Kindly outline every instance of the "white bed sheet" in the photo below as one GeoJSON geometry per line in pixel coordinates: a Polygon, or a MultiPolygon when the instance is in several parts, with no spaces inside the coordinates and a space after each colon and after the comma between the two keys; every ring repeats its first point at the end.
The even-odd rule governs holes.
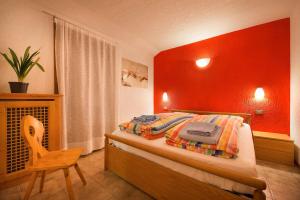
{"type": "MultiPolygon", "coordinates": [[[[244,124],[240,127],[238,136],[239,150],[238,157],[234,159],[228,159],[215,157],[202,154],[171,146],[165,143],[165,138],[162,138],[154,140],[148,140],[142,137],[133,134],[123,133],[118,130],[114,131],[113,134],[144,144],[150,144],[155,147],[159,148],[163,151],[170,151],[186,157],[189,157],[193,159],[204,161],[212,165],[223,168],[227,170],[246,174],[257,177],[256,166],[256,162],[251,130],[249,124],[244,124]]],[[[235,192],[249,194],[253,194],[254,188],[241,184],[231,180],[214,175],[168,159],[147,152],[127,145],[119,142],[113,141],[114,145],[119,148],[126,151],[142,157],[166,167],[190,177],[194,178],[200,181],[214,185],[223,189],[235,192]]]]}

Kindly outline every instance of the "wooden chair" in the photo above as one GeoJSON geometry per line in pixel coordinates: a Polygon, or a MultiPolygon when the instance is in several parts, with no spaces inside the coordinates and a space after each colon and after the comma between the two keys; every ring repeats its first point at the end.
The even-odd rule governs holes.
{"type": "Polygon", "coordinates": [[[69,170],[70,167],[74,166],[80,178],[84,185],[86,185],[86,181],[77,163],[78,160],[83,149],[81,148],[76,148],[68,150],[56,151],[49,151],[43,147],[41,143],[43,138],[44,130],[43,124],[32,116],[28,115],[22,118],[21,127],[21,131],[22,135],[27,143],[30,151],[29,166],[28,165],[29,170],[33,172],[29,185],[28,185],[24,199],[26,200],[30,198],[29,197],[33,188],[38,175],[41,174],[40,188],[40,192],[42,192],[46,171],[51,170],[63,169],[64,173],[69,199],[74,199],[74,195],[71,182],[69,170]],[[33,132],[31,135],[30,128],[32,128],[33,132]]]}

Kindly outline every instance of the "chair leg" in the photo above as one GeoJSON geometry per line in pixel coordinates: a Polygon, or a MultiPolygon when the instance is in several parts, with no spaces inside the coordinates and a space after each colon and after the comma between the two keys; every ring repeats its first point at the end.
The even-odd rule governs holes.
{"type": "Polygon", "coordinates": [[[28,186],[27,187],[26,192],[24,198],[24,200],[28,200],[32,191],[32,190],[34,186],[34,184],[37,178],[39,172],[33,172],[32,177],[31,175],[31,179],[28,186]]]}
{"type": "Polygon", "coordinates": [[[88,184],[87,183],[80,169],[78,164],[76,162],[75,166],[74,166],[83,184],[84,185],[88,184]]]}
{"type": "Polygon", "coordinates": [[[40,183],[40,194],[43,190],[44,183],[46,172],[47,171],[42,171],[42,173],[40,183]]]}
{"type": "Polygon", "coordinates": [[[69,198],[70,200],[74,200],[74,195],[72,187],[72,185],[70,177],[69,168],[64,168],[63,171],[64,169],[64,173],[66,184],[67,189],[69,198]]]}

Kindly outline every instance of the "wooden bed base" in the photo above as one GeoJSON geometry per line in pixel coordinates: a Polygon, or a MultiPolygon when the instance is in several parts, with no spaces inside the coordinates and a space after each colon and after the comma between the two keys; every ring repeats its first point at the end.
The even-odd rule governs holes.
{"type": "Polygon", "coordinates": [[[157,199],[195,199],[200,200],[221,199],[227,200],[232,199],[241,200],[245,198],[207,183],[202,182],[193,178],[187,176],[149,160],[123,150],[112,145],[110,141],[114,140],[139,149],[192,167],[236,182],[256,188],[252,199],[259,200],[265,200],[266,198],[263,190],[266,189],[266,182],[255,177],[248,176],[242,173],[238,172],[233,173],[207,164],[207,163],[191,159],[187,159],[171,152],[163,152],[156,148],[120,137],[116,135],[106,134],[105,143],[105,170],[110,170],[125,180],[139,188],[151,196],[157,199]]]}

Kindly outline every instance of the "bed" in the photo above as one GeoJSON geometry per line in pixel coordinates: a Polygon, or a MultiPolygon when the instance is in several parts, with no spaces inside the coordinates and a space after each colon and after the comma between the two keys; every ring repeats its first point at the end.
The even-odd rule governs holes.
{"type": "MultiPolygon", "coordinates": [[[[266,183],[257,177],[255,156],[251,129],[250,125],[251,116],[247,114],[205,112],[199,111],[187,111],[183,111],[201,114],[225,114],[238,115],[244,118],[244,125],[240,128],[239,135],[239,144],[240,148],[239,155],[236,159],[227,159],[208,156],[167,145],[162,138],[154,140],[150,140],[131,134],[125,134],[120,131],[116,131],[111,134],[106,134],[105,149],[105,169],[115,173],[130,183],[136,186],[156,199],[245,199],[245,197],[256,199],[266,199],[263,191],[266,187],[266,183]]],[[[172,110],[176,112],[182,110],[172,110]]]]}

